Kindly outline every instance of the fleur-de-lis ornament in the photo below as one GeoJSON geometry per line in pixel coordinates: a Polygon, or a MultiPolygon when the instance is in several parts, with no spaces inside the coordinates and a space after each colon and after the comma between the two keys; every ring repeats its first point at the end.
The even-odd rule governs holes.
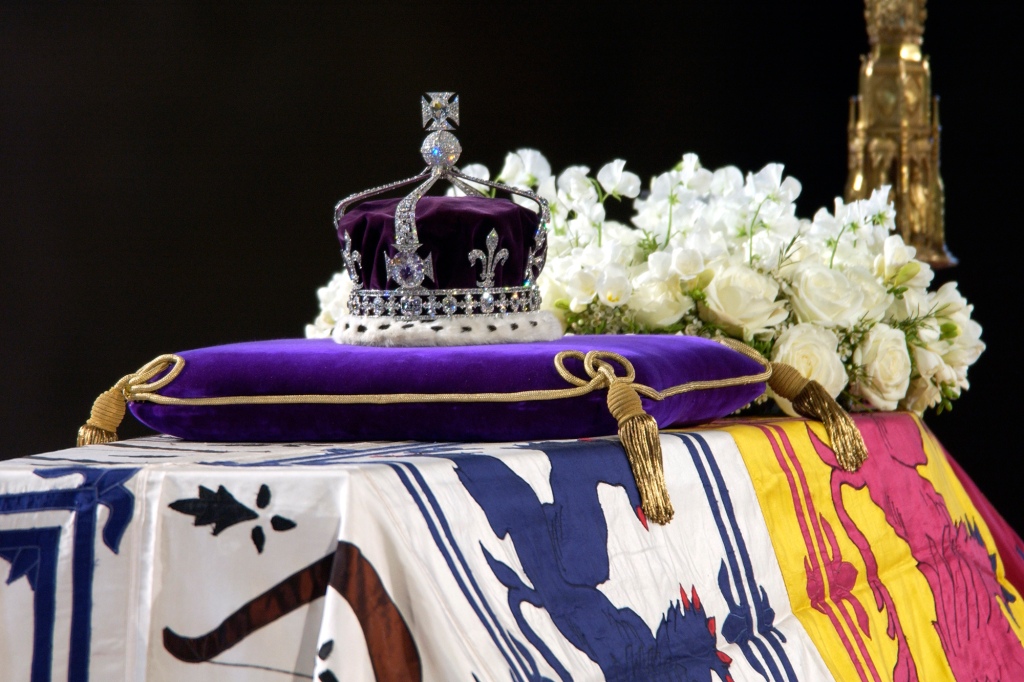
{"type": "Polygon", "coordinates": [[[361,288],[362,284],[361,279],[361,264],[362,256],[359,251],[353,251],[351,237],[347,232],[343,235],[344,246],[342,255],[346,270],[356,289],[361,288]]]}
{"type": "Polygon", "coordinates": [[[486,239],[486,244],[488,252],[486,256],[480,249],[474,249],[468,254],[470,265],[475,265],[479,260],[482,265],[482,279],[477,281],[477,286],[489,288],[494,286],[494,277],[495,269],[506,261],[509,255],[508,249],[503,248],[495,253],[499,239],[497,232],[492,228],[486,239]]]}

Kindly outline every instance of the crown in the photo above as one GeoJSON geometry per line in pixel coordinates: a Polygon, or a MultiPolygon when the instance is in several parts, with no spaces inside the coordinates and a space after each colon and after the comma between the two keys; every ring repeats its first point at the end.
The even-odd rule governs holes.
{"type": "Polygon", "coordinates": [[[460,345],[553,339],[562,336],[561,325],[552,314],[542,311],[537,279],[545,264],[550,213],[547,201],[529,190],[466,175],[455,165],[463,150],[453,131],[459,123],[459,97],[453,92],[430,92],[421,101],[422,122],[428,133],[420,148],[426,167],[418,175],[347,196],[336,204],[334,219],[351,288],[347,301],[349,315],[335,324],[335,341],[371,345],[460,345]],[[443,179],[464,196],[428,196],[428,191],[443,179]],[[536,204],[536,211],[507,199],[485,194],[478,187],[504,192],[536,204]],[[416,186],[400,200],[374,198],[411,185],[416,186]]]}

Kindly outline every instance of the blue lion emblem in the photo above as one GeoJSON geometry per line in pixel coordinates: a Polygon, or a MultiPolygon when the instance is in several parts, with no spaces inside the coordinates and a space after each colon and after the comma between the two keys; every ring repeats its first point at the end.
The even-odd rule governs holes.
{"type": "Polygon", "coordinates": [[[689,598],[681,587],[679,600],[668,605],[655,634],[633,609],[616,607],[597,587],[609,579],[608,529],[598,496],[598,485],[602,483],[623,488],[641,523],[646,527],[633,477],[620,445],[614,441],[546,442],[522,446],[548,453],[551,465],[550,482],[554,501],[542,504],[532,488],[499,459],[479,454],[452,457],[461,482],[484,511],[495,536],[512,538],[529,585],[519,578],[514,570],[482,548],[492,572],[508,590],[508,604],[523,634],[564,681],[572,677],[528,623],[521,612],[523,603],[544,609],[565,638],[595,662],[609,680],[635,680],[685,682],[712,681],[712,671],[722,680],[731,681],[728,669],[731,658],[717,650],[715,620],[706,616],[695,589],[689,598]]]}

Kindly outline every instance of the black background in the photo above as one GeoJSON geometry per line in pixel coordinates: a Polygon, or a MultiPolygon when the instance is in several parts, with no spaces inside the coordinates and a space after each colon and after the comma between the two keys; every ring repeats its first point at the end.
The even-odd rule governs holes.
{"type": "MultiPolygon", "coordinates": [[[[299,336],[318,312],[316,292],[341,265],[331,219],[334,202],[352,192],[409,175],[421,169],[418,97],[431,89],[461,93],[463,163],[482,162],[497,174],[508,151],[531,146],[547,155],[556,173],[571,164],[600,165],[620,157],[646,181],[692,150],[711,168],[731,163],[748,172],[778,161],[803,184],[798,213],[806,218],[841,194],[845,180],[848,98],[856,93],[859,57],[868,50],[862,4],[853,0],[716,1],[681,3],[296,3],[2,3],[0,14],[0,459],[71,446],[95,396],[123,375],[162,353],[237,341],[299,336]]],[[[939,273],[935,284],[954,278],[974,308],[988,348],[970,372],[971,387],[949,412],[925,420],[1012,525],[1024,529],[1016,434],[1021,418],[1019,340],[1021,245],[1021,57],[1018,2],[962,3],[930,2],[923,49],[932,62],[934,92],[942,97],[942,174],[946,184],[946,242],[961,264],[939,273]]],[[[129,418],[121,428],[122,438],[149,433],[129,418]]]]}

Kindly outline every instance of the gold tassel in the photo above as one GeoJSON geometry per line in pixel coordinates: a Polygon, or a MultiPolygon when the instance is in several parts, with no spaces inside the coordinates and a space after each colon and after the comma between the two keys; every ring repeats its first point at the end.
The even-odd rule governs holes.
{"type": "Polygon", "coordinates": [[[118,384],[98,396],[93,405],[90,417],[84,425],[79,428],[77,440],[77,446],[107,443],[117,441],[118,437],[116,431],[124,416],[126,409],[126,401],[124,393],[125,378],[118,384]]]}
{"type": "Polygon", "coordinates": [[[867,448],[859,431],[849,415],[817,381],[805,379],[794,367],[784,363],[772,362],[773,372],[768,384],[776,394],[790,401],[795,411],[803,416],[821,421],[830,440],[839,465],[846,471],[857,471],[868,456],[867,448]]]}
{"type": "Polygon", "coordinates": [[[628,380],[621,378],[602,368],[610,382],[607,397],[609,410],[618,423],[618,433],[626,454],[640,495],[642,511],[647,518],[659,524],[667,524],[673,517],[674,511],[670,501],[665,480],[662,453],[658,425],[654,418],[644,412],[639,396],[628,380]]]}
{"type": "Polygon", "coordinates": [[[159,356],[145,365],[137,371],[123,377],[112,387],[97,397],[93,404],[90,417],[84,425],[79,428],[76,444],[80,446],[114,442],[118,440],[117,429],[124,417],[128,399],[136,392],[154,391],[170,383],[184,368],[184,360],[176,355],[168,354],[159,356]],[[167,368],[171,368],[164,377],[153,383],[145,383],[167,368]]]}

